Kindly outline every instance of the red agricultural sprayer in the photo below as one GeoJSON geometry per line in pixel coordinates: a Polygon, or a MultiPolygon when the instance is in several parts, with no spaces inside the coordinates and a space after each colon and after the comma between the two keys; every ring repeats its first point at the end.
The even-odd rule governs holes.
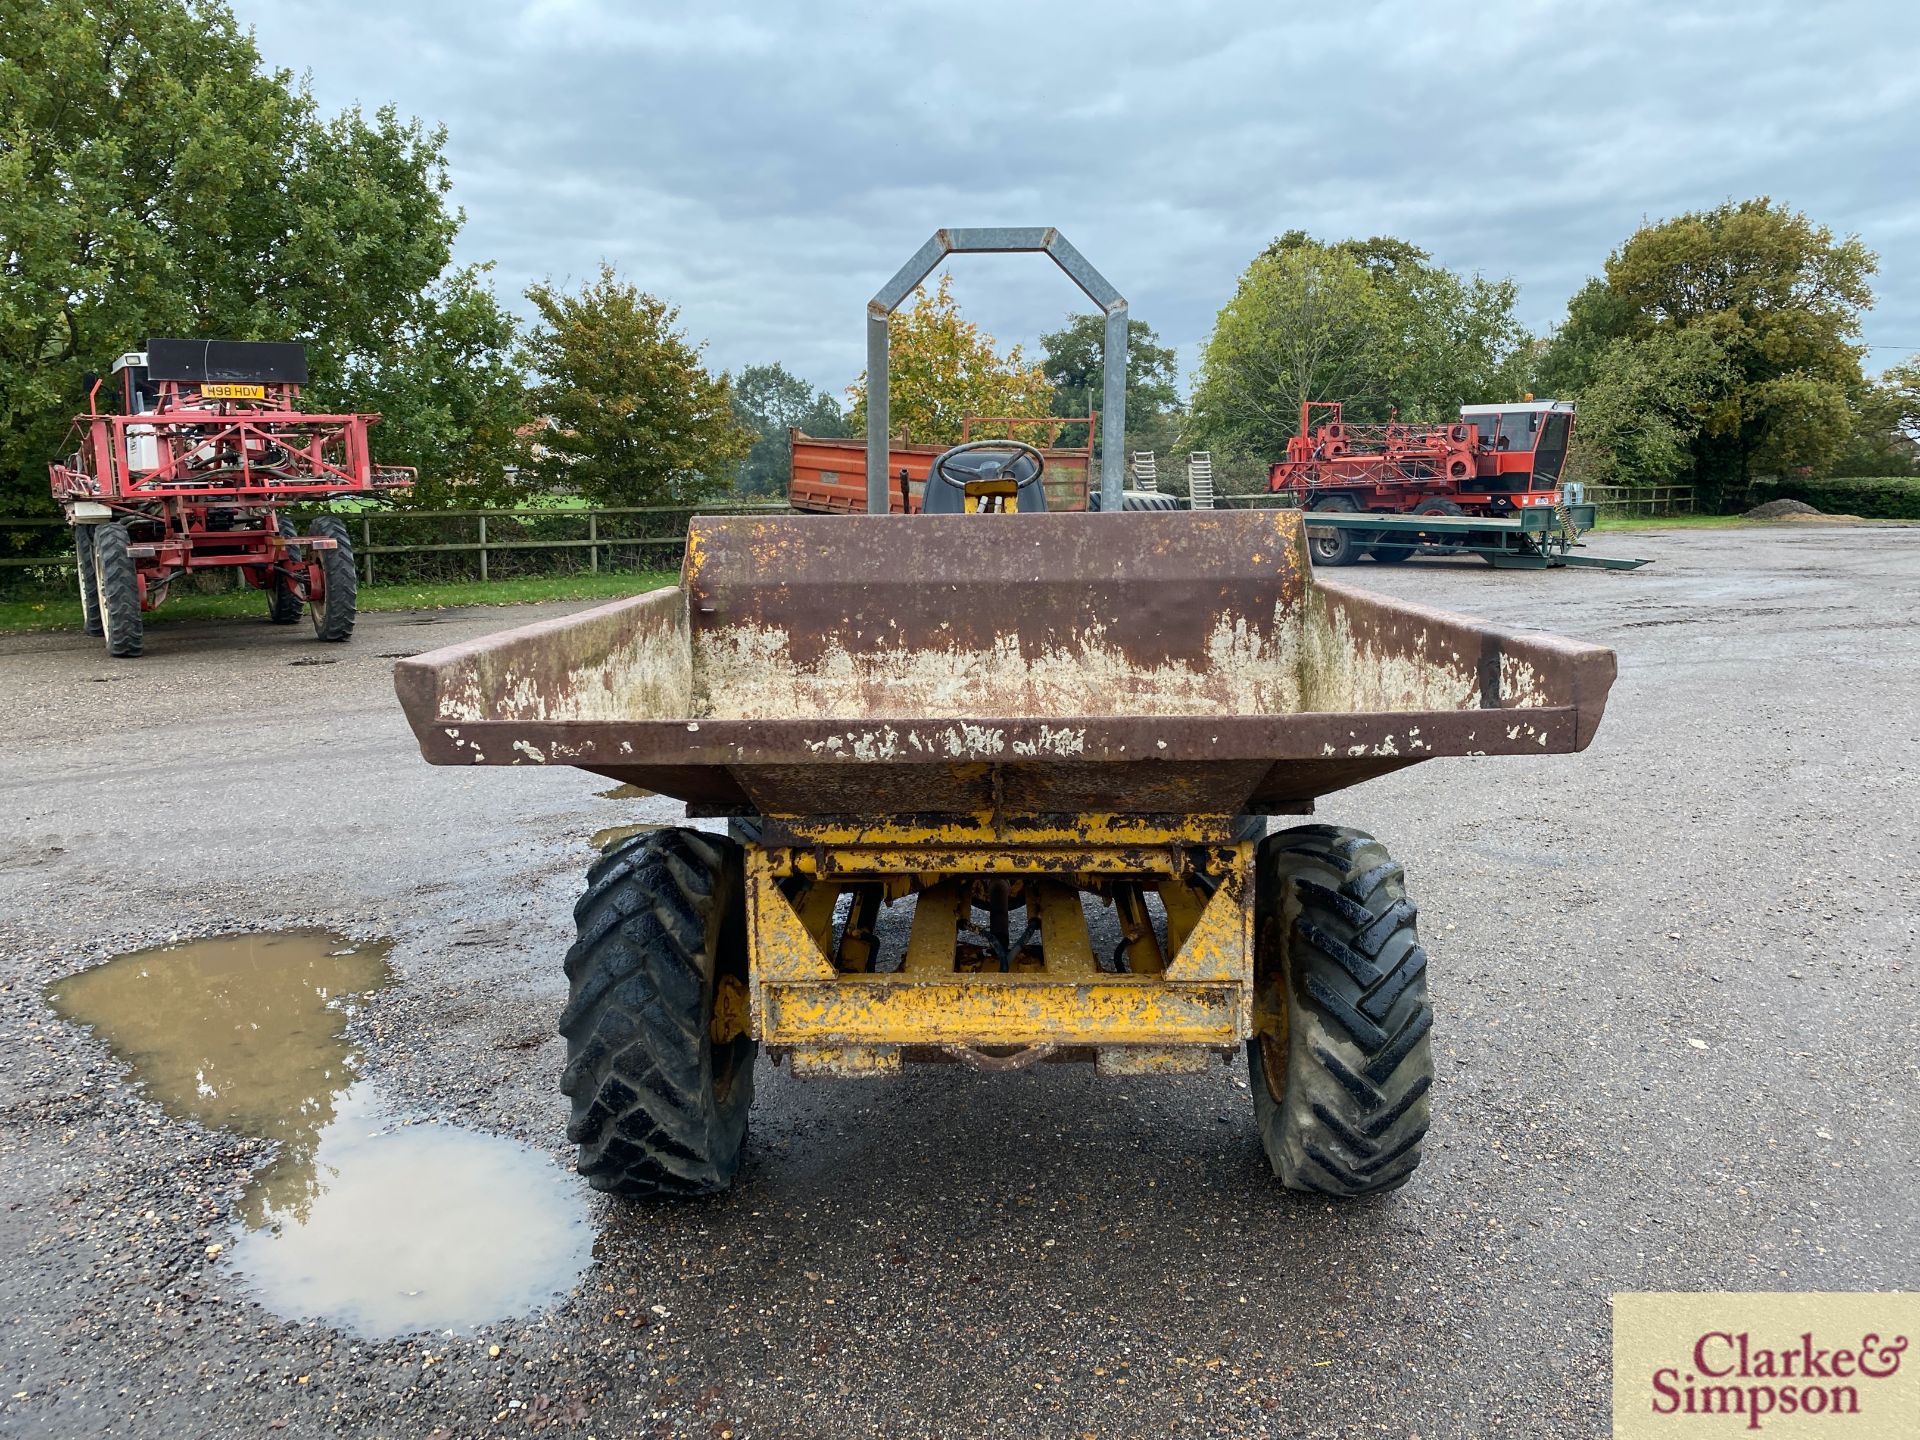
{"type": "Polygon", "coordinates": [[[414,483],[412,469],[373,464],[367,433],[377,414],[312,414],[297,407],[307,373],[304,347],[295,343],[155,339],[143,351],[124,354],[111,367],[119,414],[101,412],[99,379],[89,385],[88,412],[75,420],[76,449],[50,466],[52,492],[72,526],[87,631],[104,636],[110,655],[133,658],[143,652],[143,613],[159,607],[174,582],[193,570],[237,569],[248,585],[265,592],[270,621],[294,625],[307,610],[322,641],[346,641],[354,629],[357,583],[351,543],[343,521],[323,514],[300,537],[284,507],[406,489],[414,483]]]}

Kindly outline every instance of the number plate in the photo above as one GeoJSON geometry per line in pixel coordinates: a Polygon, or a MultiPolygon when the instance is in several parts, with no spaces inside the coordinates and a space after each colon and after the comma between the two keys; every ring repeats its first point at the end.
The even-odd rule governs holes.
{"type": "Polygon", "coordinates": [[[202,385],[200,393],[203,399],[214,400],[241,399],[253,399],[257,400],[265,398],[265,386],[261,384],[246,384],[218,383],[202,385]]]}

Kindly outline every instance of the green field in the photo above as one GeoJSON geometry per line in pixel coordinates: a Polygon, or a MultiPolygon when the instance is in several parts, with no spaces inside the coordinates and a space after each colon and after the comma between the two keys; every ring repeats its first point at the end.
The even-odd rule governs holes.
{"type": "MultiPolygon", "coordinates": [[[[363,612],[440,609],[460,606],[521,604],[540,601],[615,598],[677,582],[677,572],[587,574],[478,582],[455,582],[442,584],[361,586],[357,606],[363,612]]],[[[245,590],[214,594],[182,594],[169,599],[162,609],[147,617],[149,625],[181,620],[264,618],[266,601],[260,592],[245,590]]],[[[53,595],[0,600],[0,632],[80,629],[82,622],[79,600],[72,591],[53,595]]]]}

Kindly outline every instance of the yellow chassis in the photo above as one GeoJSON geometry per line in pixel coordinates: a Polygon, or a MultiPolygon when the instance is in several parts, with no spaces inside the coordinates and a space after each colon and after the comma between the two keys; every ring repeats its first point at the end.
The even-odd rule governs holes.
{"type": "Polygon", "coordinates": [[[1107,1074],[1198,1070],[1246,1039],[1252,1022],[1252,841],[1247,825],[1228,816],[1167,819],[1082,815],[1067,823],[980,818],[974,822],[862,825],[772,820],[763,835],[747,837],[746,894],[751,964],[746,993],[722,991],[715,1019],[717,1036],[748,1029],[800,1074],[854,1076],[893,1072],[904,1057],[953,1058],[989,1068],[1011,1068],[1043,1058],[1091,1058],[1107,1074]],[[1010,894],[1024,901],[1038,939],[1005,960],[961,939],[977,901],[1010,894]],[[880,904],[917,896],[904,962],[895,971],[876,972],[872,919],[880,904]],[[1102,970],[1082,910],[1082,891],[1116,907],[1127,972],[1102,970]],[[1167,915],[1165,953],[1143,902],[1148,891],[1158,894],[1167,915]],[[835,915],[843,895],[853,897],[836,935],[835,915]]]}

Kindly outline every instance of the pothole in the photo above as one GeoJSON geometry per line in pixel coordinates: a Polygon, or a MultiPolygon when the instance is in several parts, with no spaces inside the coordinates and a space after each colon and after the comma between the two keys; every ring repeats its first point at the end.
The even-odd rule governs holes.
{"type": "Polygon", "coordinates": [[[317,1318],[375,1339],[424,1330],[464,1329],[526,1313],[568,1289],[591,1259],[584,1189],[539,1152],[510,1139],[437,1123],[406,1123],[358,1073],[361,1056],[346,1034],[356,1000],[390,983],[389,942],[355,942],[323,930],[226,936],[130,953],[49,986],[47,999],[62,1017],[90,1027],[171,1114],[274,1142],[276,1153],[252,1178],[227,1258],[262,1303],[290,1318],[317,1318]]]}

